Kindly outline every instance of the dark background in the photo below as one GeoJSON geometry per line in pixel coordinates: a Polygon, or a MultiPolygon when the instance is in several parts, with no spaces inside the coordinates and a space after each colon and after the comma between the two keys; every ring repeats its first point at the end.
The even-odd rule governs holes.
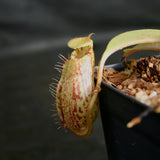
{"type": "MultiPolygon", "coordinates": [[[[88,138],[80,138],[63,129],[57,129],[61,125],[56,123],[58,122],[57,117],[53,117],[54,99],[50,94],[48,85],[52,82],[52,78],[59,78],[58,72],[54,70],[54,66],[59,59],[58,56],[60,53],[66,57],[72,52],[67,46],[67,41],[74,37],[81,36],[86,36],[90,33],[96,33],[93,37],[96,60],[97,64],[109,40],[114,36],[125,31],[136,29],[151,28],[155,28],[160,29],[160,12],[159,8],[160,4],[159,0],[148,1],[144,0],[136,0],[132,1],[126,0],[100,0],[96,1],[90,0],[28,0],[0,0],[0,85],[0,105],[1,109],[0,114],[1,119],[0,122],[1,126],[0,139],[2,147],[0,160],[62,160],[66,159],[79,160],[81,159],[86,160],[90,159],[95,160],[107,160],[106,150],[100,116],[99,116],[94,125],[93,134],[88,138]]],[[[109,59],[108,63],[114,63],[119,62],[121,57],[117,54],[109,59]]]]}

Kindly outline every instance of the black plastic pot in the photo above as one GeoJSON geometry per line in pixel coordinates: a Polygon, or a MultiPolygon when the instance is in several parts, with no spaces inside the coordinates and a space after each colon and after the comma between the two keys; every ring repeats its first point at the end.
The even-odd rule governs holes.
{"type": "MultiPolygon", "coordinates": [[[[140,124],[130,129],[126,127],[127,122],[128,122],[133,118],[138,115],[148,107],[148,106],[138,101],[132,97],[125,94],[120,91],[112,86],[109,85],[102,81],[101,91],[99,95],[100,105],[100,110],[102,121],[106,143],[109,160],[156,160],[160,159],[160,115],[153,113],[150,114],[146,117],[143,120],[140,124]]],[[[123,68],[123,64],[116,64],[107,66],[105,66],[109,68],[111,67],[120,70],[123,68]]]]}

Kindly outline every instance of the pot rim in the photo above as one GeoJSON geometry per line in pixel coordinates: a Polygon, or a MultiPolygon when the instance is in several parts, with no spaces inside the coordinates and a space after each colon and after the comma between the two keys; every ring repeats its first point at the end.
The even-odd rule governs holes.
{"type": "MultiPolygon", "coordinates": [[[[115,92],[121,96],[125,97],[127,99],[133,103],[137,104],[147,109],[147,108],[151,108],[152,107],[144,103],[129,95],[121,91],[115,87],[103,81],[102,81],[101,85],[102,87],[101,87],[103,90],[103,85],[104,86],[110,89],[115,92]]],[[[105,65],[105,67],[110,68],[116,69],[118,70],[122,70],[124,68],[124,64],[123,62],[121,63],[117,63],[113,64],[105,65]]],[[[95,66],[95,71],[97,71],[98,66],[95,66]]],[[[97,78],[98,77],[94,76],[95,80],[97,80],[97,78]]]]}

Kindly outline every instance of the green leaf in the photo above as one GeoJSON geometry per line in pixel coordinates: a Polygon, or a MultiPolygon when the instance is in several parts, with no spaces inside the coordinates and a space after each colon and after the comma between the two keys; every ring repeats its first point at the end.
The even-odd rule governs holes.
{"type": "Polygon", "coordinates": [[[108,58],[111,55],[117,51],[126,47],[138,44],[149,43],[160,43],[160,30],[154,29],[144,29],[142,30],[136,30],[125,32],[114,37],[108,44],[105,51],[104,52],[100,61],[98,68],[98,73],[97,78],[98,76],[97,83],[97,88],[99,88],[102,80],[103,65],[104,67],[105,62],[108,58]]]}
{"type": "Polygon", "coordinates": [[[160,51],[160,43],[145,43],[143,44],[139,44],[131,48],[125,49],[124,48],[124,53],[122,59],[123,57],[123,59],[127,57],[135,52],[143,50],[151,50],[160,51]]]}

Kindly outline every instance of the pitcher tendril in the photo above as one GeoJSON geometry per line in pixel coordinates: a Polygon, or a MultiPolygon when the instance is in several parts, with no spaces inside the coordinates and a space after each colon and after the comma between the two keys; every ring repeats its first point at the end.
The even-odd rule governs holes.
{"type": "Polygon", "coordinates": [[[129,46],[136,45],[136,46],[130,49],[124,51],[123,59],[124,58],[137,51],[142,50],[160,50],[160,30],[152,29],[145,29],[143,30],[135,30],[122,33],[113,38],[108,44],[102,56],[98,66],[97,79],[96,86],[94,83],[94,70],[95,64],[93,46],[93,42],[90,38],[91,34],[87,37],[74,38],[68,42],[68,47],[75,49],[71,54],[70,58],[66,61],[65,61],[63,66],[60,80],[59,80],[56,92],[56,105],[58,112],[60,118],[64,127],[69,129],[76,135],[81,137],[85,137],[90,135],[92,130],[94,119],[95,121],[98,111],[98,93],[100,92],[101,84],[102,80],[103,68],[107,59],[114,53],[129,46]]]}

